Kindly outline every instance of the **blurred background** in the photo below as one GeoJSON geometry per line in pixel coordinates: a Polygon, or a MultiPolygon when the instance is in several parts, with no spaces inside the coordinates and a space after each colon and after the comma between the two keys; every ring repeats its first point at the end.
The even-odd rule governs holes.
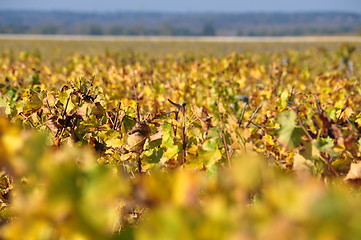
{"type": "Polygon", "coordinates": [[[269,1],[265,0],[249,1],[225,0],[221,1],[191,0],[174,1],[158,0],[149,1],[145,0],[123,1],[108,0],[98,1],[81,0],[75,1],[66,0],[60,1],[35,0],[31,1],[23,0],[0,0],[0,34],[52,34],[75,35],[92,35],[169,36],[290,36],[313,35],[361,35],[361,1],[355,0],[279,0],[269,1]]]}

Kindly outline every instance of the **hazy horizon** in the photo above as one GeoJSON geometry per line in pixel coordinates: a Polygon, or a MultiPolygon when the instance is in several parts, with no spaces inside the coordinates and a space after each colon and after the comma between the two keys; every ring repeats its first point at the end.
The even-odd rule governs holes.
{"type": "Polygon", "coordinates": [[[135,0],[131,2],[125,2],[112,0],[94,1],[89,1],[81,0],[75,1],[69,0],[57,1],[35,0],[31,1],[23,0],[0,0],[0,10],[23,10],[46,11],[60,11],[83,12],[97,12],[101,13],[112,12],[149,12],[172,13],[282,13],[305,12],[336,12],[361,13],[361,1],[355,0],[333,0],[329,1],[325,0],[306,0],[302,1],[288,0],[276,0],[272,1],[262,0],[257,0],[250,2],[233,0],[213,1],[198,1],[186,0],[174,2],[163,0],[145,1],[147,0],[135,0]]]}
{"type": "Polygon", "coordinates": [[[0,8],[0,11],[19,12],[51,12],[77,13],[84,14],[90,13],[91,14],[104,14],[108,13],[112,14],[123,13],[142,13],[153,14],[151,13],[158,14],[289,14],[296,13],[294,14],[303,13],[330,13],[361,14],[361,11],[349,11],[343,10],[345,11],[339,10],[312,10],[278,11],[238,11],[240,12],[232,11],[217,11],[213,10],[195,11],[176,11],[154,10],[107,10],[103,11],[89,10],[79,10],[57,9],[4,9],[0,8]]]}

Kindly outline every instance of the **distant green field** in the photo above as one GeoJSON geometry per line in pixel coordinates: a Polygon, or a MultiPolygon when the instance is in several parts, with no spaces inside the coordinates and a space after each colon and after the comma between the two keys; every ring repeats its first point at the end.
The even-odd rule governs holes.
{"type": "Polygon", "coordinates": [[[304,50],[310,48],[318,48],[333,49],[339,47],[342,43],[347,42],[357,46],[361,46],[361,37],[267,37],[244,37],[234,38],[220,37],[216,38],[208,37],[195,37],[191,38],[173,37],[108,37],[72,36],[8,36],[4,35],[0,37],[0,53],[11,51],[17,52],[26,50],[33,51],[38,51],[44,58],[53,57],[59,57],[76,52],[82,54],[97,54],[105,52],[134,53],[140,53],[151,56],[182,54],[188,54],[206,56],[210,55],[217,56],[223,56],[233,52],[245,52],[249,51],[256,52],[275,52],[284,51],[289,49],[298,50],[304,50]]]}

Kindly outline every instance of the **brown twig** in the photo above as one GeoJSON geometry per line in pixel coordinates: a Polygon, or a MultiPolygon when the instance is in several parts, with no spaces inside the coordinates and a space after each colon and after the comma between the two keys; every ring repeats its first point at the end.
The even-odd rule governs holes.
{"type": "Polygon", "coordinates": [[[316,106],[319,113],[319,114],[325,111],[322,109],[321,103],[318,97],[314,94],[313,95],[314,97],[316,102],[316,106]]]}
{"type": "Polygon", "coordinates": [[[331,170],[335,176],[339,177],[339,173],[336,170],[332,165],[330,161],[329,160],[329,155],[326,153],[322,154],[321,155],[322,159],[323,158],[327,165],[330,171],[331,170]]]}
{"type": "Polygon", "coordinates": [[[136,158],[135,156],[137,163],[138,167],[138,171],[141,175],[142,171],[142,162],[140,156],[140,154],[139,153],[135,153],[136,158]]]}
{"type": "Polygon", "coordinates": [[[116,110],[115,120],[113,125],[113,129],[115,129],[116,131],[117,127],[118,119],[120,106],[121,104],[121,102],[119,102],[117,106],[117,112],[116,110]]]}
{"type": "Polygon", "coordinates": [[[67,99],[64,109],[62,114],[63,118],[66,114],[66,113],[70,99],[70,95],[67,99]]]}
{"type": "Polygon", "coordinates": [[[185,164],[186,160],[186,148],[187,144],[186,135],[185,131],[186,129],[185,123],[186,119],[185,111],[185,107],[187,103],[183,103],[181,106],[182,106],[181,110],[182,114],[182,120],[183,118],[182,125],[182,131],[181,135],[182,143],[182,164],[185,164]]]}
{"type": "MultiPolygon", "coordinates": [[[[175,111],[171,111],[175,114],[175,120],[178,121],[179,112],[181,111],[181,105],[174,102],[169,99],[168,100],[172,105],[176,107],[176,110],[175,111]]],[[[177,125],[173,126],[172,125],[173,133],[175,136],[177,132],[177,125]]]]}
{"type": "MultiPolygon", "coordinates": [[[[186,135],[185,131],[186,127],[185,125],[186,119],[186,111],[185,107],[187,104],[186,102],[179,104],[174,102],[169,99],[168,100],[177,110],[173,112],[175,112],[175,118],[177,122],[178,120],[178,113],[181,112],[182,116],[182,125],[181,132],[182,150],[182,164],[184,164],[186,160],[186,145],[187,147],[186,135]]],[[[177,129],[175,126],[174,134],[176,135],[176,131],[177,129]]]]}
{"type": "Polygon", "coordinates": [[[29,122],[32,127],[35,128],[35,126],[29,117],[27,117],[21,112],[20,114],[25,120],[29,122]]]}
{"type": "Polygon", "coordinates": [[[112,118],[112,114],[111,116],[110,112],[107,112],[108,118],[110,122],[113,126],[114,129],[114,124],[115,126],[113,119],[112,118]]]}
{"type": "Polygon", "coordinates": [[[245,113],[246,108],[248,105],[247,101],[246,103],[245,101],[244,106],[242,110],[241,115],[238,121],[238,125],[241,126],[243,122],[243,118],[245,113]]]}
{"type": "Polygon", "coordinates": [[[46,99],[47,106],[51,115],[53,114],[51,108],[51,107],[48,100],[46,99]]]}
{"type": "Polygon", "coordinates": [[[226,139],[225,134],[223,129],[222,128],[221,135],[222,141],[224,146],[228,162],[228,166],[231,167],[231,158],[229,150],[226,139]]]}
{"type": "Polygon", "coordinates": [[[278,90],[281,85],[282,75],[283,75],[283,71],[279,70],[281,71],[277,74],[277,77],[276,84],[272,91],[272,94],[275,95],[276,95],[278,90]]]}
{"type": "Polygon", "coordinates": [[[137,122],[140,122],[141,120],[140,112],[140,108],[138,96],[138,93],[136,89],[136,84],[134,84],[133,86],[136,102],[136,106],[137,118],[137,122]]]}
{"type": "Polygon", "coordinates": [[[341,111],[336,121],[336,123],[338,123],[342,116],[342,115],[346,109],[346,108],[345,106],[342,110],[341,108],[341,111]]]}
{"type": "Polygon", "coordinates": [[[288,105],[292,104],[292,101],[291,101],[295,94],[294,92],[295,88],[295,87],[293,84],[291,91],[291,92],[287,100],[288,105]]]}
{"type": "Polygon", "coordinates": [[[251,117],[247,122],[245,125],[245,127],[248,127],[249,125],[252,121],[261,107],[262,105],[261,103],[253,113],[251,117]]]}
{"type": "Polygon", "coordinates": [[[310,141],[314,140],[313,139],[310,134],[309,134],[307,130],[302,123],[302,122],[298,114],[298,110],[297,109],[296,114],[297,118],[301,128],[302,128],[304,132],[310,141]]]}

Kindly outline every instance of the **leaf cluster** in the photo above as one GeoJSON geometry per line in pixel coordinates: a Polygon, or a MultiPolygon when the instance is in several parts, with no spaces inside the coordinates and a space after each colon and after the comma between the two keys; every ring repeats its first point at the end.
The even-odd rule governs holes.
{"type": "Polygon", "coordinates": [[[0,78],[0,209],[1,238],[18,239],[20,233],[35,239],[81,238],[90,239],[286,239],[294,238],[307,239],[341,238],[356,239],[361,235],[359,224],[361,217],[354,209],[361,203],[359,195],[360,174],[361,92],[359,81],[361,70],[353,62],[361,61],[361,54],[351,46],[342,45],[336,52],[313,48],[303,52],[292,50],[273,53],[234,53],[224,57],[167,56],[152,58],[134,54],[123,56],[107,53],[93,56],[74,54],[54,62],[41,61],[41,55],[23,51],[17,56],[1,55],[0,78]]]}

